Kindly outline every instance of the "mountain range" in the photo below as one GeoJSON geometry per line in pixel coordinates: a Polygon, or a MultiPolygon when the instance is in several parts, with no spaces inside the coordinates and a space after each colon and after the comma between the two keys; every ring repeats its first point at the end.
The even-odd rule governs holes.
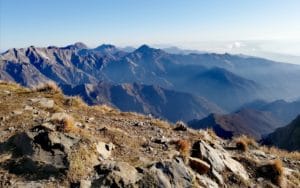
{"type": "Polygon", "coordinates": [[[224,113],[224,111],[216,105],[208,101],[202,97],[197,96],[187,93],[165,89],[159,86],[149,85],[144,85],[135,83],[131,84],[122,84],[114,85],[103,82],[96,84],[85,84],[74,87],[67,85],[61,86],[65,94],[73,96],[79,96],[90,105],[101,104],[107,104],[115,107],[123,111],[132,111],[146,114],[150,114],[156,117],[160,117],[175,122],[178,120],[188,121],[194,117],[203,118],[212,112],[217,113],[224,113]]]}
{"type": "MultiPolygon", "coordinates": [[[[110,44],[104,44],[94,48],[88,48],[84,43],[76,43],[63,47],[51,46],[47,47],[37,47],[31,46],[27,48],[10,49],[0,55],[0,79],[19,83],[24,86],[33,87],[42,82],[53,81],[57,83],[67,95],[79,95],[90,104],[109,104],[125,111],[134,111],[161,117],[173,122],[180,120],[187,121],[204,118],[210,114],[228,114],[224,117],[240,117],[244,122],[245,126],[241,130],[253,130],[251,134],[258,139],[263,134],[273,131],[279,126],[286,125],[300,113],[297,103],[282,102],[299,98],[300,66],[286,63],[280,63],[261,58],[243,55],[220,54],[191,51],[186,51],[182,53],[177,53],[166,50],[152,48],[147,45],[143,45],[135,49],[119,48],[110,44]],[[260,128],[265,131],[258,133],[256,129],[262,124],[266,127],[260,128]],[[256,103],[252,101],[262,101],[256,103]]],[[[240,122],[239,118],[231,121],[240,122]]],[[[245,131],[232,131],[239,133],[245,131]]]]}

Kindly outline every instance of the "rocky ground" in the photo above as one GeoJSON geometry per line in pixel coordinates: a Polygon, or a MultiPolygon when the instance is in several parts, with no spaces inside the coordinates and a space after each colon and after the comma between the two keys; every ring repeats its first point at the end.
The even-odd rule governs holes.
{"type": "Polygon", "coordinates": [[[262,147],[247,137],[241,137],[231,140],[224,140],[218,137],[210,130],[198,131],[186,128],[184,124],[179,122],[174,125],[154,118],[133,113],[124,113],[106,106],[88,106],[76,97],[71,98],[62,95],[58,88],[48,85],[32,89],[23,88],[15,84],[0,82],[0,187],[176,187],[180,188],[185,187],[300,187],[300,154],[296,152],[290,153],[273,148],[262,147]]]}

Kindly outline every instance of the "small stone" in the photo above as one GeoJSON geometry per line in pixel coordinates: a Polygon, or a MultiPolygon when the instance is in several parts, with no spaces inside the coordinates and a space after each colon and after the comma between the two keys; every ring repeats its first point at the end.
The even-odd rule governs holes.
{"type": "Polygon", "coordinates": [[[24,112],[21,110],[14,110],[13,113],[15,115],[20,115],[24,112]]]}
{"type": "Polygon", "coordinates": [[[92,181],[86,180],[81,180],[80,183],[80,188],[90,188],[92,183],[90,182],[92,181]]]}
{"type": "Polygon", "coordinates": [[[24,108],[24,110],[30,111],[34,109],[32,108],[34,107],[26,105],[24,108]]]}
{"type": "Polygon", "coordinates": [[[86,121],[88,123],[92,123],[90,122],[94,121],[95,118],[93,117],[89,117],[91,118],[87,118],[86,121]]]}
{"type": "Polygon", "coordinates": [[[258,180],[256,181],[260,182],[264,181],[264,178],[260,177],[256,179],[258,180]]]}
{"type": "Polygon", "coordinates": [[[14,131],[16,129],[14,127],[10,127],[6,130],[10,131],[14,131]]]}
{"type": "Polygon", "coordinates": [[[5,90],[3,90],[3,93],[6,94],[10,94],[12,92],[5,90]]]}
{"type": "Polygon", "coordinates": [[[138,122],[134,123],[134,126],[141,127],[139,126],[144,126],[145,123],[143,122],[138,122]]]}
{"type": "Polygon", "coordinates": [[[155,143],[160,144],[164,144],[169,142],[169,139],[164,136],[160,137],[162,138],[154,138],[152,141],[155,143]]]}

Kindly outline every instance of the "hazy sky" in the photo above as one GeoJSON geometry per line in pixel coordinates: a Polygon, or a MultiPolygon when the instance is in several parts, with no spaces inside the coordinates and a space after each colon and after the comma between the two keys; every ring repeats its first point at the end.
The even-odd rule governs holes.
{"type": "Polygon", "coordinates": [[[102,43],[110,43],[122,46],[132,45],[134,46],[145,43],[150,44],[163,44],[178,45],[187,48],[197,48],[201,50],[222,48],[222,45],[229,49],[238,47],[249,42],[253,45],[263,41],[266,51],[282,51],[281,47],[275,45],[285,43],[284,53],[300,54],[300,0],[294,0],[168,0],[51,0],[47,1],[39,0],[0,0],[0,50],[2,51],[12,47],[41,46],[55,45],[60,46],[81,41],[92,47],[102,43]]]}

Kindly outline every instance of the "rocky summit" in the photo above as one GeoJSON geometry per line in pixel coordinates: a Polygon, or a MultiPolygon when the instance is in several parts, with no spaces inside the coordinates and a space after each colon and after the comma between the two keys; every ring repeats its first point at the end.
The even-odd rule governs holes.
{"type": "Polygon", "coordinates": [[[291,153],[278,149],[261,146],[252,139],[245,136],[236,137],[226,140],[220,138],[211,130],[195,130],[188,128],[182,121],[172,124],[152,117],[129,112],[123,112],[104,105],[88,106],[77,97],[65,97],[55,84],[46,84],[32,89],[24,88],[16,84],[0,82],[0,187],[152,187],[214,187],[300,187],[300,154],[296,152],[291,153]]]}

